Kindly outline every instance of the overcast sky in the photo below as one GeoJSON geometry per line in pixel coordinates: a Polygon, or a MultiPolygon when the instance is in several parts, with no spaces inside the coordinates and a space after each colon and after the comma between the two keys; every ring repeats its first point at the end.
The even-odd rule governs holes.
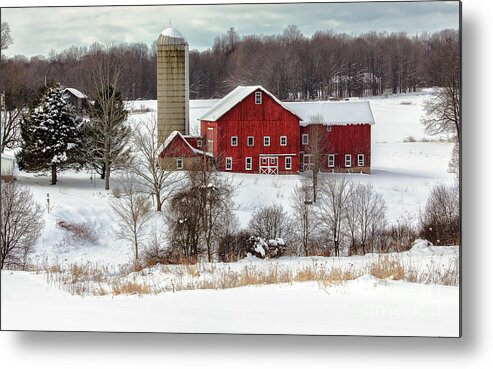
{"type": "Polygon", "coordinates": [[[73,45],[88,46],[95,42],[113,41],[118,42],[142,42],[150,45],[169,24],[181,31],[192,49],[204,50],[211,47],[215,37],[226,32],[230,27],[234,27],[240,35],[261,34],[268,35],[281,33],[286,26],[294,24],[307,36],[311,36],[315,31],[331,29],[335,32],[358,34],[374,30],[392,32],[404,31],[412,34],[426,32],[431,32],[448,28],[459,29],[459,2],[432,2],[340,3],[251,4],[158,6],[67,7],[47,8],[1,8],[1,21],[9,23],[14,42],[4,54],[11,56],[21,54],[29,57],[35,55],[48,55],[51,50],[61,51],[73,45]]]}

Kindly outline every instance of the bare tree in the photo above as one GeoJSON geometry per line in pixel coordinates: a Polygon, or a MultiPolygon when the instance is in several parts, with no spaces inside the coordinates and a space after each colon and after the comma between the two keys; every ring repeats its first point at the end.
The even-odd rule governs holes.
{"type": "Polygon", "coordinates": [[[455,32],[443,32],[439,35],[442,41],[440,50],[441,59],[441,65],[444,73],[443,88],[438,91],[434,96],[426,101],[424,105],[425,115],[421,121],[424,125],[427,133],[433,135],[444,133],[449,133],[454,135],[459,142],[460,130],[460,54],[459,35],[455,32]]]}
{"type": "Polygon", "coordinates": [[[117,48],[113,45],[96,45],[94,54],[90,56],[91,76],[91,83],[96,92],[96,98],[92,118],[95,122],[94,136],[97,141],[94,146],[99,149],[95,152],[101,156],[104,169],[103,176],[105,180],[105,189],[109,191],[110,185],[110,174],[112,166],[117,164],[118,160],[115,160],[115,155],[118,157],[124,156],[125,151],[120,141],[129,140],[128,127],[123,126],[128,113],[124,107],[122,97],[119,90],[119,86],[124,70],[122,62],[122,58],[117,48]],[[121,137],[116,143],[114,137],[121,137]]]}
{"type": "Polygon", "coordinates": [[[152,218],[151,203],[147,195],[140,191],[136,178],[129,173],[119,178],[119,183],[118,190],[115,192],[116,196],[110,199],[110,205],[118,217],[120,228],[118,232],[118,237],[125,240],[129,241],[132,245],[134,252],[135,261],[139,260],[139,249],[146,236],[145,227],[148,221],[152,218]]]}
{"type": "Polygon", "coordinates": [[[449,173],[451,173],[455,174],[457,180],[459,179],[460,169],[460,149],[459,142],[456,142],[454,145],[451,156],[451,158],[448,165],[448,169],[449,173]]]}
{"type": "Polygon", "coordinates": [[[134,131],[131,140],[135,155],[130,169],[137,177],[142,186],[143,191],[154,197],[155,201],[156,210],[161,211],[164,203],[178,188],[183,181],[183,176],[181,172],[173,171],[166,171],[159,168],[159,158],[160,150],[157,140],[157,125],[156,116],[152,115],[150,118],[140,121],[137,128],[134,131]]]}
{"type": "Polygon", "coordinates": [[[310,117],[309,136],[308,150],[305,154],[310,155],[310,165],[312,184],[313,198],[313,202],[316,203],[318,190],[318,180],[319,174],[323,166],[327,159],[327,145],[325,133],[326,129],[324,125],[324,117],[320,114],[315,114],[310,117]]]}
{"type": "Polygon", "coordinates": [[[267,239],[283,238],[284,239],[291,237],[292,223],[288,214],[281,205],[272,204],[267,206],[262,207],[253,213],[249,223],[249,229],[257,236],[267,239]]]}
{"type": "Polygon", "coordinates": [[[1,50],[3,50],[8,49],[8,48],[13,42],[13,40],[10,34],[10,27],[8,23],[6,22],[1,22],[1,29],[0,42],[1,50]]]}
{"type": "Polygon", "coordinates": [[[43,211],[40,205],[35,202],[29,189],[21,187],[17,182],[12,181],[7,183],[2,183],[1,188],[1,227],[0,231],[1,239],[1,255],[0,266],[2,270],[5,267],[24,268],[27,264],[29,255],[32,253],[34,244],[39,237],[44,226],[44,221],[42,218],[43,211]]]}
{"type": "MultiPolygon", "coordinates": [[[[1,152],[3,153],[6,148],[11,149],[17,146],[20,140],[20,128],[23,110],[27,110],[29,91],[26,91],[25,80],[25,73],[24,68],[17,63],[1,59],[1,66],[2,72],[0,76],[0,85],[2,86],[1,117],[1,152]]],[[[8,34],[4,37],[4,27],[8,28],[8,24],[4,22],[2,24],[2,51],[4,42],[8,42],[8,34]]]]}
{"type": "Polygon", "coordinates": [[[1,144],[1,150],[2,154],[6,148],[12,149],[18,145],[20,137],[20,128],[22,119],[22,108],[13,107],[9,110],[6,106],[5,109],[1,114],[1,127],[2,131],[1,133],[2,137],[1,144]]]}
{"type": "MultiPolygon", "coordinates": [[[[316,215],[313,203],[311,199],[311,195],[312,189],[306,181],[303,181],[302,183],[296,186],[293,190],[290,200],[292,211],[294,224],[296,224],[296,231],[295,231],[298,241],[301,245],[305,256],[309,256],[311,252],[311,247],[314,241],[316,230],[316,215]]],[[[300,254],[297,249],[297,254],[300,254]]]]}
{"type": "Polygon", "coordinates": [[[347,203],[346,220],[351,237],[350,254],[359,252],[363,254],[370,251],[374,251],[374,245],[378,231],[383,231],[385,224],[385,202],[380,194],[376,193],[371,184],[359,184],[353,187],[350,198],[347,203]]]}
{"type": "Polygon", "coordinates": [[[320,197],[318,207],[320,223],[327,229],[329,237],[334,249],[335,256],[340,256],[341,242],[346,234],[344,227],[347,216],[347,204],[351,196],[353,189],[353,184],[343,177],[335,176],[328,176],[323,179],[320,186],[320,197]]]}
{"type": "Polygon", "coordinates": [[[450,187],[443,185],[437,185],[432,189],[428,198],[426,206],[421,216],[421,229],[420,236],[437,245],[444,245],[457,244],[460,240],[460,217],[459,194],[459,186],[456,184],[450,187]]]}
{"type": "Polygon", "coordinates": [[[220,230],[224,227],[225,218],[233,218],[234,205],[232,198],[234,191],[234,187],[229,179],[213,169],[210,162],[204,156],[204,161],[196,162],[196,167],[188,172],[186,182],[183,187],[172,196],[165,216],[170,230],[169,234],[172,248],[190,261],[195,261],[199,255],[205,252],[209,263],[213,258],[216,253],[219,240],[224,233],[220,230]]]}
{"type": "Polygon", "coordinates": [[[225,217],[233,217],[232,211],[235,206],[232,199],[235,189],[230,178],[225,177],[219,172],[214,169],[205,156],[203,161],[196,163],[194,170],[188,172],[190,188],[197,192],[199,198],[198,205],[203,243],[207,253],[208,261],[212,261],[213,254],[215,254],[220,234],[219,230],[222,226],[221,224],[225,217]]]}

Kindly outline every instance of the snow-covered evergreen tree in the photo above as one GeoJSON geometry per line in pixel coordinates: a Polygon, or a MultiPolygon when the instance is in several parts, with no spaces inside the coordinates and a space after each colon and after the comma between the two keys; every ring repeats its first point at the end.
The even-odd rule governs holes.
{"type": "Polygon", "coordinates": [[[82,164],[82,158],[80,154],[81,142],[81,130],[72,107],[64,98],[63,88],[59,84],[55,83],[43,90],[36,105],[23,119],[21,126],[21,135],[22,139],[21,150],[17,156],[18,165],[21,170],[33,172],[51,169],[52,181],[53,186],[57,181],[57,172],[72,167],[79,169],[82,164]]]}
{"type": "Polygon", "coordinates": [[[105,189],[109,189],[109,178],[111,171],[124,168],[128,166],[131,160],[131,152],[128,144],[130,139],[131,128],[125,123],[128,113],[125,108],[121,93],[110,84],[98,91],[91,115],[90,121],[86,124],[84,129],[87,142],[87,148],[86,157],[87,165],[96,171],[105,181],[105,189]]]}

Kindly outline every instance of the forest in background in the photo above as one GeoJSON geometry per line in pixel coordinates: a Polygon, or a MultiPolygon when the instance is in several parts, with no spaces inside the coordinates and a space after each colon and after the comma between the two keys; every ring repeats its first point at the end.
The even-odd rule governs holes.
{"type": "MultiPolygon", "coordinates": [[[[459,48],[459,34],[457,30],[447,30],[419,35],[411,35],[404,33],[369,32],[361,35],[352,35],[330,31],[320,31],[307,38],[296,26],[290,25],[279,35],[251,35],[242,37],[232,28],[215,39],[211,48],[201,52],[194,49],[190,50],[190,99],[220,98],[239,85],[262,85],[283,100],[305,100],[352,97],[411,92],[424,87],[444,86],[447,75],[447,63],[450,53],[456,53],[459,48]]],[[[99,54],[110,52],[125,68],[119,86],[125,99],[156,99],[156,46],[142,43],[95,44],[89,47],[74,46],[59,52],[52,50],[48,56],[36,56],[29,58],[22,56],[2,57],[2,91],[8,100],[23,100],[27,103],[33,100],[41,86],[45,85],[45,81],[55,80],[67,87],[74,87],[86,93],[91,99],[95,98],[90,79],[92,59],[99,54]]]]}

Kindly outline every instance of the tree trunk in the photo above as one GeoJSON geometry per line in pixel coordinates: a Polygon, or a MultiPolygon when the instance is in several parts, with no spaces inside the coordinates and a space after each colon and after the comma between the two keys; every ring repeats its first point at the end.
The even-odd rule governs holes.
{"type": "Polygon", "coordinates": [[[52,163],[51,168],[51,174],[52,176],[51,185],[56,185],[57,181],[57,172],[56,163],[52,163]]]}
{"type": "Polygon", "coordinates": [[[104,176],[105,182],[105,190],[109,190],[110,188],[110,182],[109,184],[110,176],[110,167],[107,163],[105,166],[104,176]]]}
{"type": "Polygon", "coordinates": [[[158,190],[155,195],[156,201],[156,210],[159,212],[161,212],[162,208],[160,194],[158,190]]]}
{"type": "MultiPolygon", "coordinates": [[[[317,199],[318,178],[318,165],[314,165],[312,171],[312,175],[313,193],[313,203],[316,203],[317,199]]],[[[318,160],[318,157],[315,159],[318,160]]]]}

